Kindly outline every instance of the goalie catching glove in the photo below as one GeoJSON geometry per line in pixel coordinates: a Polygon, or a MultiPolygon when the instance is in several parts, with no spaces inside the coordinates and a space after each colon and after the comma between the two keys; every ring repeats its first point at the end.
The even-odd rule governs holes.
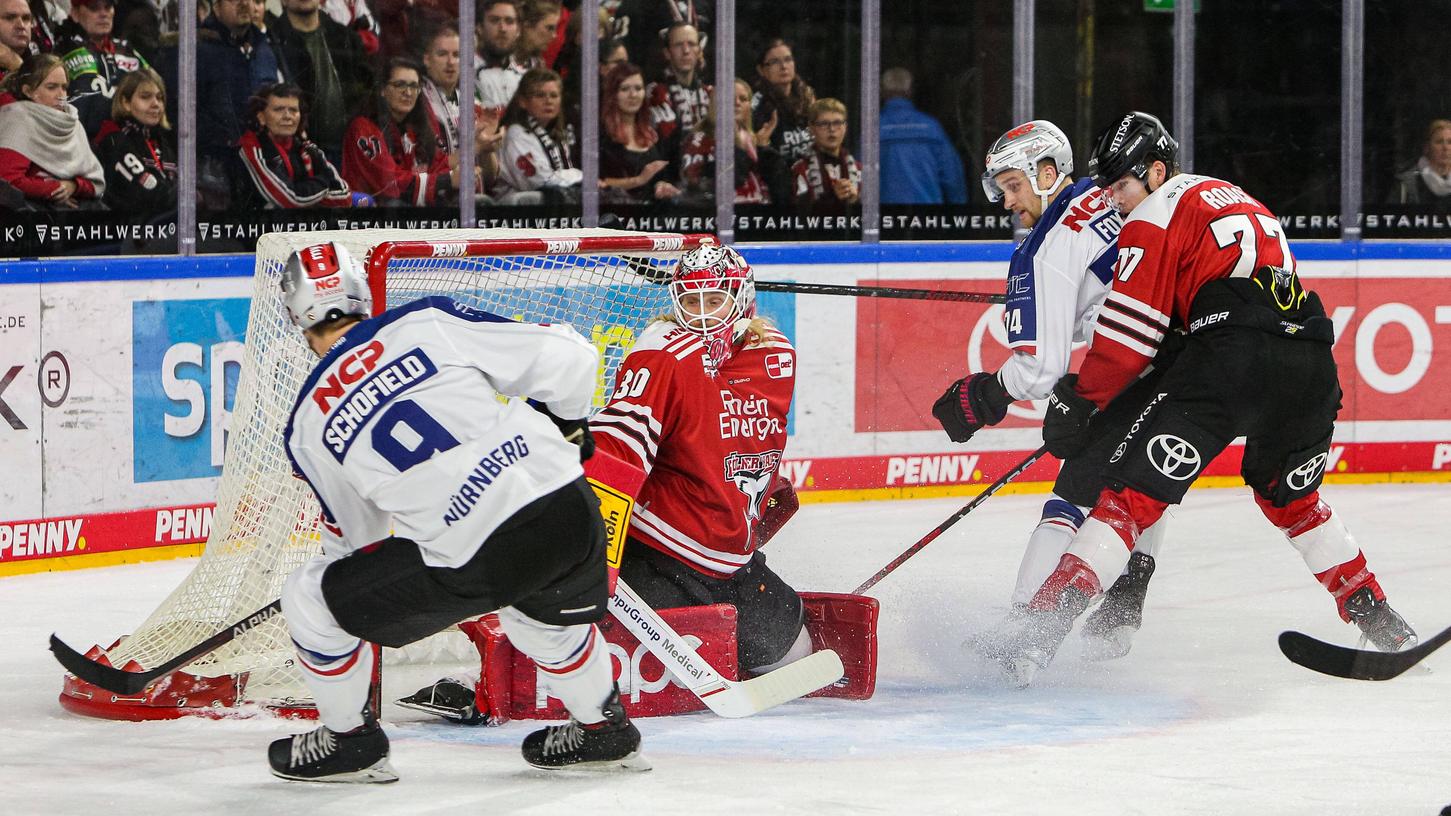
{"type": "Polygon", "coordinates": [[[1061,460],[1067,459],[1080,453],[1090,443],[1089,421],[1097,409],[1094,403],[1076,392],[1077,374],[1068,374],[1059,380],[1050,395],[1043,426],[1043,438],[1049,452],[1061,460]]]}
{"type": "Polygon", "coordinates": [[[997,375],[979,372],[955,381],[934,404],[932,411],[952,441],[960,443],[966,442],[982,427],[999,423],[1005,417],[1008,407],[1014,400],[1002,384],[997,375]]]}

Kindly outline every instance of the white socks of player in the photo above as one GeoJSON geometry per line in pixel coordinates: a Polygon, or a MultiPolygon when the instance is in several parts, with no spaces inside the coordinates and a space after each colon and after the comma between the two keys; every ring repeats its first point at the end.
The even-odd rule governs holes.
{"type": "Polygon", "coordinates": [[[597,627],[592,624],[557,626],[539,622],[511,607],[506,607],[497,613],[511,644],[536,662],[552,696],[559,698],[577,722],[584,724],[599,723],[604,717],[600,707],[613,686],[612,666],[607,645],[597,627]]]}

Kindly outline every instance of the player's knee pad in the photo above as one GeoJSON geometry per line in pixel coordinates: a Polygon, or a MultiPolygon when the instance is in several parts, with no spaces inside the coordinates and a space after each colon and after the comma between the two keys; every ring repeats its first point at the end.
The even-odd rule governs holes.
{"type": "Polygon", "coordinates": [[[1207,465],[1223,450],[1229,440],[1197,424],[1180,411],[1165,407],[1162,392],[1144,408],[1110,456],[1105,473],[1109,486],[1124,485],[1165,504],[1177,504],[1207,465]]]}
{"type": "Polygon", "coordinates": [[[1328,464],[1332,438],[1332,434],[1326,434],[1324,438],[1311,445],[1287,454],[1278,468],[1264,482],[1264,475],[1252,476],[1248,473],[1243,474],[1247,483],[1255,490],[1257,495],[1266,498],[1276,507],[1285,507],[1316,492],[1321,484],[1328,464]]]}
{"type": "Polygon", "coordinates": [[[399,648],[436,633],[465,618],[492,610],[496,605],[486,597],[462,598],[441,585],[424,562],[416,544],[408,539],[393,537],[327,565],[320,582],[323,598],[341,628],[360,638],[392,648],[399,648]]]}
{"type": "Polygon", "coordinates": [[[322,587],[323,575],[332,562],[320,557],[308,561],[289,575],[285,581],[281,593],[282,611],[287,623],[290,636],[299,648],[312,654],[318,662],[326,662],[352,652],[359,644],[359,637],[346,631],[339,622],[326,600],[322,587]]]}

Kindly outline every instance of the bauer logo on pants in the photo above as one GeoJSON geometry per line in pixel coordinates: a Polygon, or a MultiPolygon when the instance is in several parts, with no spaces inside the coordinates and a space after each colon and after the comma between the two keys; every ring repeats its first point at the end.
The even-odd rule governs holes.
{"type": "Polygon", "coordinates": [[[1188,441],[1170,434],[1161,434],[1151,438],[1148,444],[1148,457],[1152,465],[1160,472],[1169,478],[1179,482],[1193,478],[1200,469],[1202,457],[1195,447],[1188,441]]]}

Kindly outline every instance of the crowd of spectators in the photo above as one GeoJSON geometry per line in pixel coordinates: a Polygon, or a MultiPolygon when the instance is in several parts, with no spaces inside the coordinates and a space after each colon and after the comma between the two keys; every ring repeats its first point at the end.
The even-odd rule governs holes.
{"type": "MultiPolygon", "coordinates": [[[[272,208],[453,205],[463,192],[500,205],[578,203],[582,179],[579,130],[583,121],[578,4],[547,0],[481,0],[476,6],[476,95],[466,103],[460,99],[461,53],[454,0],[204,0],[198,5],[196,123],[198,204],[209,211],[272,208]],[[460,116],[473,115],[474,179],[459,179],[460,116]]],[[[179,55],[174,4],[127,0],[0,0],[0,209],[121,208],[136,218],[160,218],[176,207],[179,55]]],[[[603,204],[628,207],[709,206],[714,196],[714,91],[706,61],[714,4],[708,0],[610,0],[600,10],[599,182],[603,204]]],[[[809,213],[840,213],[857,202],[861,167],[846,148],[848,109],[836,99],[821,99],[799,73],[790,42],[773,38],[748,62],[750,76],[733,83],[737,203],[794,207],[809,213]]]]}

